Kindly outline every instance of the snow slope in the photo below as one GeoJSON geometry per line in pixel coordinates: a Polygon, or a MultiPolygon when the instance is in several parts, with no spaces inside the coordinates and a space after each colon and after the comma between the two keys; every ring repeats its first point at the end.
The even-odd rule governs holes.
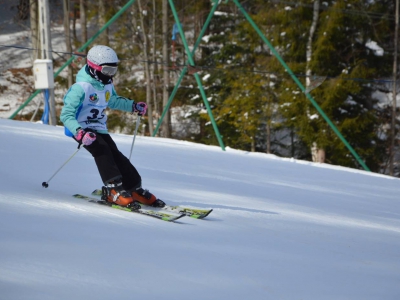
{"type": "MultiPolygon", "coordinates": [[[[9,120],[0,118],[0,299],[290,299],[400,299],[400,180],[362,171],[279,158],[274,156],[220,148],[161,138],[137,137],[132,158],[143,178],[144,186],[168,203],[214,208],[214,212],[205,220],[196,220],[186,217],[173,223],[94,205],[69,196],[74,193],[88,194],[102,184],[91,156],[83,149],[50,181],[48,190],[41,187],[76,149],[76,143],[63,135],[63,128],[9,120]]],[[[113,135],[122,152],[129,154],[132,136],[113,135]]]]}

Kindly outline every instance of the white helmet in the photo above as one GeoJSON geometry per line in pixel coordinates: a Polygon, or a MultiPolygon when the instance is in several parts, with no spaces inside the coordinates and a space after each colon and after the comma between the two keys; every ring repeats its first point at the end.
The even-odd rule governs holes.
{"type": "Polygon", "coordinates": [[[117,55],[113,49],[107,46],[102,45],[98,45],[93,47],[89,50],[87,57],[87,60],[96,65],[99,66],[103,64],[112,63],[118,63],[119,61],[117,55]]]}

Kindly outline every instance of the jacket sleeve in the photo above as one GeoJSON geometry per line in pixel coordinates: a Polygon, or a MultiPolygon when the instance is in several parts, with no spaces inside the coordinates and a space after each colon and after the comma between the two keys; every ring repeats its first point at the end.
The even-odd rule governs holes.
{"type": "Polygon", "coordinates": [[[117,95],[114,88],[113,87],[112,95],[110,98],[108,105],[109,108],[115,110],[120,110],[128,112],[132,112],[132,107],[135,102],[134,101],[124,97],[120,96],[117,95]]]}
{"type": "Polygon", "coordinates": [[[85,95],[83,88],[77,84],[73,84],[66,94],[63,99],[64,105],[61,112],[60,119],[64,125],[71,133],[75,135],[77,130],[80,126],[76,118],[78,112],[82,105],[85,95]]]}

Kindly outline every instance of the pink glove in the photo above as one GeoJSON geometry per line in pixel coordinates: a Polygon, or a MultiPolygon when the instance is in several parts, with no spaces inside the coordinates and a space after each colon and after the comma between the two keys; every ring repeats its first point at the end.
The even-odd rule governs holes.
{"type": "Polygon", "coordinates": [[[87,146],[91,145],[96,139],[96,134],[92,132],[87,132],[82,129],[78,129],[77,134],[76,132],[75,138],[79,143],[84,145],[87,146]]]}
{"type": "Polygon", "coordinates": [[[139,103],[134,103],[133,106],[133,110],[134,114],[136,112],[141,116],[146,114],[147,108],[147,104],[144,102],[137,102],[139,103]]]}

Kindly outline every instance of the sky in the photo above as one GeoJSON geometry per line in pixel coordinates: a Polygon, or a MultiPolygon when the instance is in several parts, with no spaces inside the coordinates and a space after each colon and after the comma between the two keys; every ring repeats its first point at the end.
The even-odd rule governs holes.
{"type": "MultiPolygon", "coordinates": [[[[92,157],[83,148],[50,180],[52,176],[76,150],[76,142],[63,135],[63,128],[34,123],[0,119],[0,299],[201,299],[316,299],[400,299],[400,179],[354,169],[283,158],[272,155],[234,150],[157,137],[136,137],[131,160],[141,174],[144,186],[168,204],[210,208],[214,210],[205,220],[184,217],[173,223],[93,204],[70,196],[75,193],[88,194],[102,184],[92,157]],[[50,184],[47,190],[41,186],[44,180],[50,184]]],[[[121,152],[129,156],[133,136],[112,134],[121,152]]]]}

